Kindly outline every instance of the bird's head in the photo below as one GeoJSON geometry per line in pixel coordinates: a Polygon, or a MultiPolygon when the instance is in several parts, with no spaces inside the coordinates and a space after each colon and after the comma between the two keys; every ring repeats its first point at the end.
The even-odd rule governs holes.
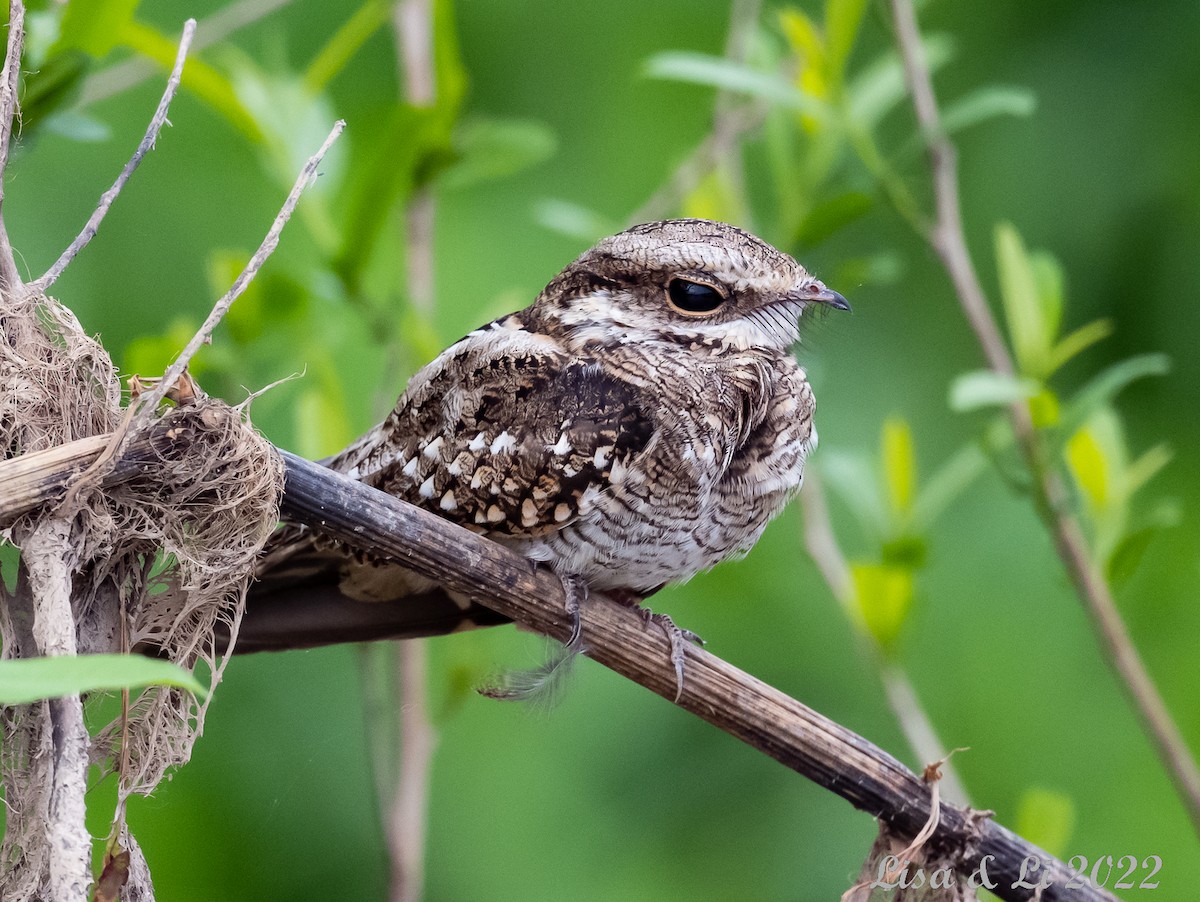
{"type": "Polygon", "coordinates": [[[784,351],[798,340],[800,316],[817,305],[849,310],[846,298],[824,286],[792,258],[745,231],[723,223],[696,219],[680,219],[642,224],[605,239],[574,261],[547,286],[531,308],[539,320],[577,349],[588,345],[654,341],[672,342],[699,347],[784,351]]]}

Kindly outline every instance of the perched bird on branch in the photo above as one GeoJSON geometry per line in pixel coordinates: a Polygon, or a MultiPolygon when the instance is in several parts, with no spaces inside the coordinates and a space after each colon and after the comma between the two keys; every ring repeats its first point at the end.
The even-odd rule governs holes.
{"type": "MultiPolygon", "coordinates": [[[[813,391],[791,353],[804,312],[819,306],[848,309],[849,304],[790,257],[743,230],[717,222],[689,219],[641,224],[596,244],[553,279],[530,306],[471,332],[415,375],[389,417],[326,463],[330,467],[499,542],[552,569],[563,581],[578,637],[578,609],[592,590],[634,605],[658,589],[749,551],[765,527],[800,487],[805,457],[815,444],[813,391]]],[[[502,622],[498,614],[394,563],[367,559],[300,526],[284,526],[265,549],[240,633],[238,651],[296,647],[369,638],[428,635],[502,622]]],[[[646,614],[667,629],[680,674],[686,634],[661,616],[646,614]]]]}

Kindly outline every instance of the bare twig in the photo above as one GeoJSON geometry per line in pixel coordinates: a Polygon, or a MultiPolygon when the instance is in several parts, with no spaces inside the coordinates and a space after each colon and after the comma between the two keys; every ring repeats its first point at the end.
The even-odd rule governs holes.
{"type": "MultiPolygon", "coordinates": [[[[1099,571],[1079,523],[1070,510],[1065,489],[1053,467],[1044,462],[1044,450],[1023,402],[1010,408],[1014,431],[1033,475],[1038,512],[1052,534],[1057,551],[1071,577],[1078,594],[1108,650],[1111,663],[1119,675],[1159,753],[1196,828],[1200,833],[1200,770],[1137,651],[1120,616],[1109,585],[1099,571]]],[[[942,126],[911,0],[891,0],[897,40],[919,125],[927,140],[937,213],[935,225],[925,236],[944,263],[965,313],[994,372],[1013,374],[1014,366],[986,300],[967,247],[961,217],[955,151],[942,126]]]]}
{"type": "MultiPolygon", "coordinates": [[[[421,638],[398,641],[395,648],[400,709],[398,724],[399,771],[386,824],[391,864],[391,897],[394,902],[417,902],[423,897],[429,788],[437,736],[428,711],[427,671],[428,667],[427,643],[421,638]]],[[[398,0],[393,5],[393,23],[402,71],[402,92],[407,103],[416,106],[432,106],[437,100],[437,87],[434,51],[434,12],[431,0],[398,0]]],[[[431,317],[435,301],[435,244],[436,200],[430,186],[422,185],[411,198],[405,212],[405,274],[408,301],[420,315],[431,317]]]]}
{"type": "MultiPolygon", "coordinates": [[[[20,0],[11,0],[10,5],[8,38],[3,72],[0,76],[0,214],[2,214],[4,195],[4,176],[7,169],[13,125],[19,113],[18,89],[19,85],[21,55],[23,50],[25,9],[20,0]]],[[[10,293],[22,285],[2,215],[0,215],[0,282],[10,293]]]]}
{"type": "MultiPolygon", "coordinates": [[[[200,22],[194,47],[198,52],[223,40],[231,34],[265,17],[293,1],[291,0],[242,0],[226,7],[200,22]]],[[[134,57],[91,74],[84,80],[77,103],[78,107],[83,108],[132,88],[155,75],[159,70],[158,64],[142,57],[134,57]]]]}
{"type": "Polygon", "coordinates": [[[90,242],[113,202],[146,155],[154,146],[160,130],[167,121],[169,106],[179,87],[185,60],[196,30],[196,23],[193,18],[185,22],[173,68],[157,108],[138,147],[113,184],[102,196],[99,203],[81,232],[48,270],[31,284],[31,288],[43,292],[51,286],[79,252],[90,242]]]}
{"type": "Polygon", "coordinates": [[[138,398],[139,410],[154,410],[183,373],[191,359],[201,346],[210,342],[212,333],[234,303],[258,272],[277,246],[283,229],[294,211],[303,192],[315,178],[321,161],[330,147],[346,126],[344,120],[338,120],[319,149],[306,163],[260,246],[226,293],[219,299],[198,331],[167,370],[159,383],[138,398]]]}
{"type": "MultiPolygon", "coordinates": [[[[377,558],[394,560],[450,589],[462,593],[533,630],[565,642],[573,628],[560,581],[547,571],[532,569],[525,558],[445,520],[301,458],[282,451],[287,470],[283,514],[377,558]]],[[[914,837],[930,819],[930,791],[923,781],[897,760],[850,731],[700,648],[687,646],[687,681],[677,704],[786,765],[880,819],[898,836],[914,837]]],[[[1051,882],[1041,899],[1112,900],[1108,892],[1088,886],[1075,891],[1064,888],[1071,874],[1063,863],[1002,827],[944,802],[932,846],[955,851],[960,871],[971,872],[989,855],[988,870],[1002,899],[1028,899],[1029,891],[1012,886],[1021,873],[1021,861],[1032,856],[1044,861],[1051,882]]],[[[660,630],[648,629],[636,611],[595,593],[584,608],[583,641],[588,656],[667,699],[675,699],[678,689],[667,640],[660,630]]]]}
{"type": "MultiPolygon", "coordinates": [[[[855,590],[850,567],[834,533],[818,470],[809,464],[800,498],[803,514],[804,542],[809,556],[813,559],[834,596],[853,623],[856,616],[852,609],[855,590]]],[[[911,749],[921,762],[926,763],[941,760],[945,755],[945,746],[940,740],[905,671],[880,657],[877,648],[872,648],[889,703],[911,749]]],[[[957,804],[969,804],[969,796],[954,768],[947,763],[943,775],[947,796],[957,804]]]]}

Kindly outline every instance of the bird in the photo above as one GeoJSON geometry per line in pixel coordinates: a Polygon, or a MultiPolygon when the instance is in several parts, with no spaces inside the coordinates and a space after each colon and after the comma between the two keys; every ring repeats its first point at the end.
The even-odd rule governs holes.
{"type": "MultiPolygon", "coordinates": [[[[657,590],[748,552],[801,486],[805,460],[816,444],[813,389],[793,353],[803,317],[820,308],[849,310],[849,303],[788,255],[741,228],[699,218],[642,223],[598,242],[554,277],[529,306],[470,332],[414,375],[389,415],[324,465],[503,544],[560,577],[575,626],[569,646],[578,645],[580,608],[598,591],[635,606],[657,590]]],[[[262,552],[239,633],[239,652],[372,638],[432,635],[508,621],[471,599],[453,594],[395,562],[370,559],[307,528],[285,523],[262,552]]],[[[668,631],[680,689],[683,677],[682,641],[695,636],[642,609],[668,631]]]]}

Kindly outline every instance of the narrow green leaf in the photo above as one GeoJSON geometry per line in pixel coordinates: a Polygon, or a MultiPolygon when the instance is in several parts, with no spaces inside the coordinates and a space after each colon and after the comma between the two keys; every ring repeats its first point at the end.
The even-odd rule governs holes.
{"type": "Polygon", "coordinates": [[[857,519],[862,530],[873,541],[877,541],[888,532],[889,522],[886,511],[886,504],[879,491],[879,481],[871,466],[861,457],[834,449],[828,450],[823,449],[820,458],[820,473],[824,483],[850,510],[857,519]]]}
{"type": "Polygon", "coordinates": [[[1166,374],[1169,369],[1169,357],[1160,353],[1150,353],[1129,358],[1108,367],[1095,376],[1074,395],[1063,414],[1061,426],[1062,434],[1068,438],[1081,428],[1093,413],[1106,404],[1131,383],[1142,378],[1166,374]]]}
{"type": "Polygon", "coordinates": [[[1064,284],[1065,280],[1061,265],[1053,255],[1043,251],[1035,251],[1030,254],[1030,262],[1037,288],[1037,294],[1042,310],[1048,342],[1052,344],[1060,333],[1065,302],[1064,284]]]}
{"type": "Polygon", "coordinates": [[[1036,108],[1036,96],[1027,89],[1009,86],[992,86],[978,89],[948,106],[942,117],[942,124],[945,131],[952,134],[994,118],[1005,116],[1028,117],[1036,108]]]}
{"type": "Polygon", "coordinates": [[[956,412],[967,412],[986,407],[1002,406],[1035,396],[1042,388],[1036,380],[994,372],[990,370],[977,370],[961,374],[952,381],[949,394],[949,407],[956,412]]]}
{"type": "Polygon", "coordinates": [[[1018,805],[1015,828],[1018,833],[1054,855],[1063,856],[1074,829],[1076,815],[1074,804],[1069,796],[1056,791],[1040,788],[1030,788],[1023,793],[1018,805]]]}
{"type": "Polygon", "coordinates": [[[388,21],[390,6],[382,0],[367,0],[362,6],[335,31],[311,62],[303,76],[303,84],[306,92],[314,95],[320,93],[332,79],[341,72],[362,46],[374,33],[388,21]]]}
{"type": "Polygon", "coordinates": [[[1039,299],[1037,282],[1024,244],[1017,230],[1010,223],[1001,223],[995,229],[995,247],[1004,312],[1020,373],[1040,380],[1045,377],[1052,336],[1047,333],[1048,325],[1039,299]]]}
{"type": "Polygon", "coordinates": [[[171,662],[135,655],[98,654],[92,655],[45,657],[0,661],[0,704],[12,705],[100,690],[132,689],[152,685],[174,686],[188,690],[199,698],[207,696],[207,690],[189,673],[171,662]]]}
{"type": "Polygon", "coordinates": [[[828,75],[831,83],[836,84],[840,82],[847,61],[857,39],[867,5],[866,0],[827,0],[825,8],[825,25],[827,40],[827,55],[828,75]]]}
{"type": "Polygon", "coordinates": [[[620,231],[621,225],[616,221],[592,209],[579,204],[556,198],[544,198],[534,203],[533,218],[543,227],[561,235],[581,240],[591,244],[601,237],[620,231]]]}
{"type": "MultiPolygon", "coordinates": [[[[849,118],[868,130],[873,128],[907,96],[907,91],[902,61],[894,50],[882,54],[853,78],[847,88],[849,118]]],[[[953,45],[951,39],[942,33],[923,36],[922,43],[930,72],[936,72],[953,57],[953,45]]]]}
{"type": "Polygon", "coordinates": [[[1126,468],[1123,481],[1123,490],[1128,498],[1139,490],[1164,467],[1169,463],[1173,455],[1169,447],[1164,444],[1160,444],[1148,450],[1135,461],[1126,468]]]}
{"type": "Polygon", "coordinates": [[[916,482],[916,467],[911,428],[902,417],[890,416],[883,422],[881,443],[883,470],[889,505],[894,521],[906,519],[914,499],[916,482]]]}
{"type": "Polygon", "coordinates": [[[315,460],[335,452],[346,445],[352,439],[352,431],[343,405],[333,400],[337,391],[326,386],[320,388],[310,388],[302,392],[295,405],[295,434],[300,437],[297,453],[315,460]]]}
{"type": "Polygon", "coordinates": [[[923,481],[912,511],[912,525],[915,530],[926,531],[959,495],[987,469],[988,460],[976,444],[968,444],[961,448],[929,477],[923,481]]]}
{"type": "Polygon", "coordinates": [[[1075,432],[1067,443],[1065,451],[1066,460],[1073,479],[1093,511],[1100,511],[1106,508],[1112,497],[1113,466],[1105,453],[1104,447],[1092,429],[1084,428],[1075,432]]]}
{"type": "Polygon", "coordinates": [[[544,123],[534,120],[509,120],[476,119],[463,123],[453,139],[458,159],[439,175],[439,182],[443,187],[458,189],[483,182],[505,178],[550,158],[557,151],[557,140],[554,131],[544,123]]]}
{"type": "Polygon", "coordinates": [[[121,42],[123,29],[131,22],[140,0],[73,0],[67,4],[61,21],[60,34],[55,50],[78,49],[97,59],[102,59],[121,42]]]}
{"type": "Polygon", "coordinates": [[[854,562],[850,565],[855,594],[855,607],[860,619],[859,627],[865,630],[886,653],[893,647],[911,608],[914,596],[914,583],[910,569],[883,564],[854,562]]]}
{"type": "Polygon", "coordinates": [[[756,97],[804,113],[822,121],[828,117],[828,109],[825,104],[805,94],[779,75],[762,71],[722,57],[686,51],[667,51],[655,55],[647,61],[643,73],[646,77],[697,84],[756,97]]]}
{"type": "Polygon", "coordinates": [[[1056,372],[1067,362],[1092,345],[1112,334],[1113,329],[1111,321],[1103,319],[1094,321],[1083,326],[1066,336],[1055,345],[1051,352],[1048,368],[1050,373],[1056,372]]]}
{"type": "Polygon", "coordinates": [[[810,247],[815,246],[867,213],[874,203],[872,196],[862,192],[850,191],[820,202],[809,211],[797,228],[795,238],[796,242],[810,247]]]}

